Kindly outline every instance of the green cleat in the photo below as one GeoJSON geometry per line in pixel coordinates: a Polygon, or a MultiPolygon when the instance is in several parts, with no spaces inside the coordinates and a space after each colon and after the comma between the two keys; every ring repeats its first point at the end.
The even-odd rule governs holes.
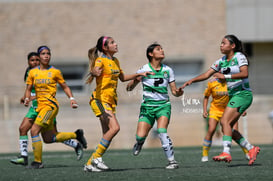
{"type": "Polygon", "coordinates": [[[26,156],[21,156],[23,155],[16,157],[18,158],[12,159],[9,161],[14,164],[19,164],[24,166],[28,165],[28,157],[26,156]]]}

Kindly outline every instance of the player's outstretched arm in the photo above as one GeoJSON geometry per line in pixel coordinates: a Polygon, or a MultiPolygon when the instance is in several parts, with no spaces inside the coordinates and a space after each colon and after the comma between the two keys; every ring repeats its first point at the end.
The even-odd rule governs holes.
{"type": "Polygon", "coordinates": [[[60,85],[70,100],[71,107],[74,109],[75,109],[79,106],[78,105],[76,101],[75,98],[74,98],[71,90],[66,83],[61,83],[60,85]]]}

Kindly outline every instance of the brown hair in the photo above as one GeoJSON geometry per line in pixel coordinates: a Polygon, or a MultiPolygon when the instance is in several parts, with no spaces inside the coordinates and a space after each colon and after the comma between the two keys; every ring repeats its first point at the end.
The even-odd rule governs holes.
{"type": "Polygon", "coordinates": [[[89,66],[89,72],[87,76],[86,84],[91,84],[92,81],[94,77],[93,78],[92,71],[94,67],[95,61],[99,56],[98,53],[98,51],[103,52],[103,47],[108,45],[108,40],[110,37],[105,36],[101,36],[98,40],[96,46],[88,50],[89,66]]]}

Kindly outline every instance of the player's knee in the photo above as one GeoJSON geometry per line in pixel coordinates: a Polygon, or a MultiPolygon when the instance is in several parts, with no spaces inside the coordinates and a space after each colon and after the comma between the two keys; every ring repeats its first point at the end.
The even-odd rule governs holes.
{"type": "Polygon", "coordinates": [[[52,138],[44,137],[43,135],[43,139],[44,143],[49,144],[49,143],[53,143],[53,139],[52,138]]]}
{"type": "Polygon", "coordinates": [[[20,135],[27,135],[27,133],[29,129],[24,128],[26,127],[21,126],[20,125],[19,130],[20,135]]]}
{"type": "Polygon", "coordinates": [[[120,130],[120,126],[118,125],[112,128],[113,133],[117,134],[120,130]]]}

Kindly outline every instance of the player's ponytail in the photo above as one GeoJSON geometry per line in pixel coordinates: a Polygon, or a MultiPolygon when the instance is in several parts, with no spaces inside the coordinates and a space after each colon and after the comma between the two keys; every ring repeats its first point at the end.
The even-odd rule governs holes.
{"type": "Polygon", "coordinates": [[[98,56],[98,51],[96,46],[88,50],[89,66],[88,73],[87,77],[86,84],[91,84],[92,81],[94,77],[93,78],[92,71],[94,67],[95,61],[98,56]]]}
{"type": "Polygon", "coordinates": [[[91,84],[92,81],[94,77],[92,74],[92,70],[93,70],[95,64],[95,60],[99,57],[99,52],[103,53],[103,47],[104,47],[108,45],[108,40],[110,37],[105,36],[101,36],[98,40],[96,46],[90,49],[89,49],[88,53],[89,61],[89,72],[87,76],[86,84],[91,84]]]}

